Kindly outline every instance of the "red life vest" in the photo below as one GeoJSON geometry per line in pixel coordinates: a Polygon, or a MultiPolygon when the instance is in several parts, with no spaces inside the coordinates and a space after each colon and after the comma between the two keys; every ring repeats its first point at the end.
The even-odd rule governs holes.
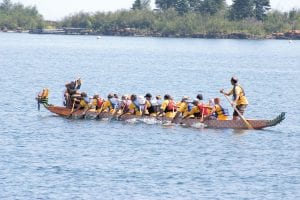
{"type": "Polygon", "coordinates": [[[173,100],[169,100],[169,102],[166,108],[165,112],[172,112],[177,110],[177,107],[174,101],[173,100]]]}
{"type": "Polygon", "coordinates": [[[102,106],[104,101],[102,100],[104,99],[98,98],[97,101],[97,107],[100,108],[102,107],[100,106],[102,106]]]}
{"type": "Polygon", "coordinates": [[[202,103],[198,104],[197,106],[201,114],[203,113],[204,117],[206,115],[208,115],[210,114],[210,110],[208,106],[207,106],[202,103]]]}

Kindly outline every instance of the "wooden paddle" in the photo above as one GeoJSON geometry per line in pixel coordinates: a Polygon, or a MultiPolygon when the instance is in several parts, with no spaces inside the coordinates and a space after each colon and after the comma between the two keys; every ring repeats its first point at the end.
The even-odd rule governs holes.
{"type": "Polygon", "coordinates": [[[116,117],[115,116],[119,110],[118,109],[114,109],[114,110],[108,120],[108,122],[111,122],[112,119],[116,117]]]}
{"type": "Polygon", "coordinates": [[[224,94],[225,97],[230,104],[238,114],[241,119],[243,120],[246,125],[248,129],[254,129],[252,126],[244,117],[235,106],[233,106],[231,101],[230,100],[227,95],[224,94]]]}
{"type": "Polygon", "coordinates": [[[205,121],[203,120],[204,118],[204,104],[202,104],[203,108],[202,106],[202,113],[200,121],[201,122],[205,121]]]}
{"type": "Polygon", "coordinates": [[[75,100],[73,100],[73,104],[72,107],[70,115],[71,114],[72,114],[74,110],[75,102],[75,100]]]}
{"type": "MultiPolygon", "coordinates": [[[[71,117],[74,111],[75,104],[76,100],[76,98],[74,98],[73,101],[71,112],[70,111],[69,117],[71,117]]],[[[76,109],[75,111],[77,111],[76,109]]]]}
{"type": "MultiPolygon", "coordinates": [[[[111,121],[115,116],[119,110],[118,107],[113,106],[112,102],[111,104],[113,111],[111,114],[112,115],[108,118],[108,122],[112,122],[111,121]]],[[[118,106],[120,105],[118,104],[117,104],[118,106]]]]}

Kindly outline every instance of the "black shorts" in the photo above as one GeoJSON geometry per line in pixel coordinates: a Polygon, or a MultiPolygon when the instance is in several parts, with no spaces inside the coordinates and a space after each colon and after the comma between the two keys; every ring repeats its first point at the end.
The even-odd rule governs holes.
{"type": "MultiPolygon", "coordinates": [[[[236,108],[240,113],[242,115],[243,115],[246,109],[247,105],[241,104],[243,105],[237,105],[236,108]]],[[[234,109],[233,116],[239,116],[239,115],[234,109]]]]}

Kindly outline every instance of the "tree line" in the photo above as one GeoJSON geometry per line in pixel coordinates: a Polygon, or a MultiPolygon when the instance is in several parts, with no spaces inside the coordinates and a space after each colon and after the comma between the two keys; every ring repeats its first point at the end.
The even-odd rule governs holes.
{"type": "MultiPolygon", "coordinates": [[[[227,5],[225,0],[155,0],[156,9],[151,9],[150,4],[150,0],[133,0],[131,8],[126,10],[120,10],[113,12],[94,12],[96,13],[81,12],[67,16],[57,23],[55,28],[66,27],[80,28],[89,29],[93,34],[116,35],[134,35],[177,36],[215,37],[235,33],[243,33],[260,37],[264,37],[269,34],[276,32],[283,32],[300,29],[300,10],[292,10],[288,12],[271,11],[269,0],[233,0],[232,6],[227,5]]],[[[11,29],[18,27],[26,29],[46,27],[48,24],[43,19],[35,7],[25,7],[21,4],[14,4],[9,0],[4,0],[0,5],[0,28],[5,27],[11,29]]]]}
{"type": "Polygon", "coordinates": [[[150,10],[150,0],[134,0],[130,10],[121,10],[114,12],[104,12],[88,13],[82,12],[65,17],[60,23],[61,26],[72,27],[78,27],[90,29],[97,33],[110,35],[119,34],[137,34],[167,36],[171,36],[220,37],[233,33],[244,33],[258,37],[263,37],[274,32],[284,32],[286,31],[300,29],[300,10],[293,10],[289,12],[270,11],[271,8],[269,0],[234,0],[231,6],[227,5],[225,0],[156,0],[155,2],[157,9],[150,10]]]}
{"type": "Polygon", "coordinates": [[[3,0],[3,1],[0,5],[0,29],[3,30],[7,29],[10,30],[15,30],[19,28],[28,30],[29,29],[43,27],[44,23],[43,17],[42,16],[38,11],[35,6],[28,6],[26,7],[20,3],[13,3],[9,0],[3,0]]]}

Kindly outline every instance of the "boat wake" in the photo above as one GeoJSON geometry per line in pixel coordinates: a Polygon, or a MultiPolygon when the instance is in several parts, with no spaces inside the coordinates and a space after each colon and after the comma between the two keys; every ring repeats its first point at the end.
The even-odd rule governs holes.
{"type": "Polygon", "coordinates": [[[191,126],[192,128],[201,129],[205,128],[207,126],[203,123],[199,123],[201,122],[197,123],[193,123],[191,126]]]}
{"type": "Polygon", "coordinates": [[[141,122],[149,125],[159,124],[157,123],[159,123],[157,119],[153,118],[143,118],[138,120],[141,122]]]}
{"type": "Polygon", "coordinates": [[[125,123],[134,124],[138,123],[140,121],[136,118],[130,118],[132,119],[128,119],[124,121],[125,123]]]}
{"type": "MultiPolygon", "coordinates": [[[[162,120],[154,118],[130,118],[122,121],[129,124],[139,124],[156,125],[161,125],[165,127],[177,126],[176,125],[176,124],[171,122],[170,120],[162,120]]],[[[207,126],[203,123],[197,122],[187,125],[188,124],[180,124],[181,126],[186,127],[194,128],[199,129],[205,128],[207,126]]]]}

